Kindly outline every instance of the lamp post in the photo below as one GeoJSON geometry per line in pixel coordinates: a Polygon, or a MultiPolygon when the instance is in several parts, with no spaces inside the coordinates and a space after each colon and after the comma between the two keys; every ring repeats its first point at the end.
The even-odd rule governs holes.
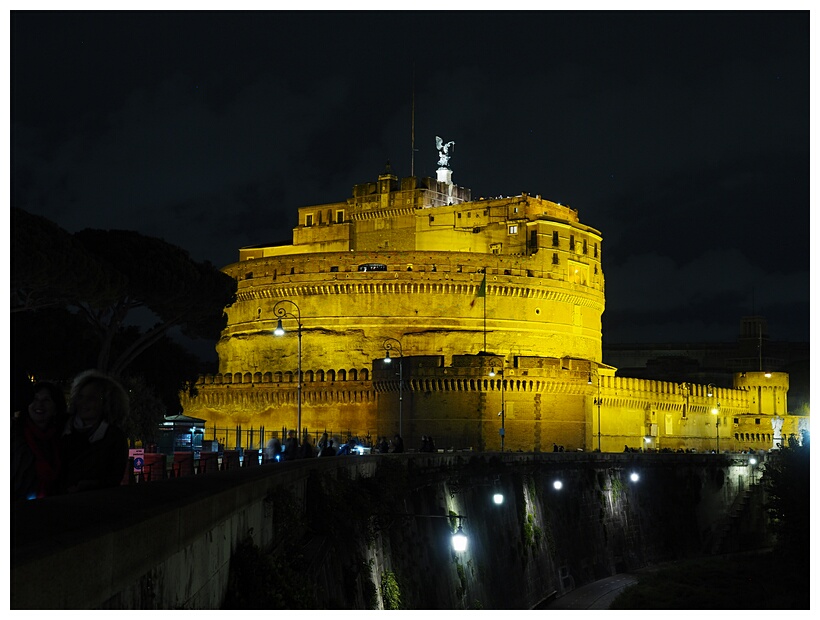
{"type": "MultiPolygon", "coordinates": [[[[506,385],[504,369],[502,368],[498,371],[501,376],[501,410],[499,414],[501,418],[501,427],[499,431],[501,442],[501,451],[504,452],[505,432],[505,391],[506,385]]],[[[489,375],[491,377],[495,377],[496,373],[495,368],[491,368],[489,375]]]]}
{"type": "MultiPolygon", "coordinates": [[[[720,402],[716,402],[716,406],[711,408],[711,413],[716,415],[716,420],[715,424],[716,428],[716,454],[719,454],[719,421],[720,402]]],[[[715,391],[714,393],[715,386],[711,383],[707,385],[707,398],[713,398],[715,391]]]]}
{"type": "Polygon", "coordinates": [[[402,412],[403,390],[403,352],[401,343],[398,339],[390,337],[384,340],[383,346],[386,352],[384,361],[387,365],[391,363],[390,351],[395,347],[397,348],[400,358],[399,371],[399,436],[403,437],[402,426],[402,412]]]}
{"type": "Polygon", "coordinates": [[[720,415],[720,402],[716,402],[716,407],[712,409],[712,413],[716,416],[716,420],[715,424],[716,430],[716,454],[719,454],[719,437],[720,415]]]}
{"type": "MultiPolygon", "coordinates": [[[[600,375],[596,373],[597,379],[597,396],[593,401],[597,408],[597,428],[598,448],[598,452],[601,453],[601,406],[602,402],[600,394],[600,375]]],[[[591,377],[591,372],[588,379],[588,384],[592,384],[591,377]]]]}
{"type": "Polygon", "coordinates": [[[274,305],[273,312],[278,318],[277,326],[274,331],[275,336],[281,336],[286,333],[282,325],[282,318],[294,318],[297,322],[298,357],[297,364],[297,437],[301,436],[302,412],[302,329],[301,314],[299,306],[294,302],[290,300],[281,300],[274,305]],[[288,311],[285,306],[289,303],[296,312],[288,311]]]}

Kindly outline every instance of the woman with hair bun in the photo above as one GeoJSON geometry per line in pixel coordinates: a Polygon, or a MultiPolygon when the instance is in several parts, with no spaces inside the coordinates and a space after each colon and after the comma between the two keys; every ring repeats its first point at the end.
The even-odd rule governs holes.
{"type": "Polygon", "coordinates": [[[55,384],[48,382],[38,382],[33,387],[31,401],[27,409],[12,421],[11,450],[11,488],[12,499],[36,499],[57,494],[61,467],[60,448],[60,435],[66,422],[66,401],[62,390],[55,384]]]}
{"type": "Polygon", "coordinates": [[[127,415],[129,407],[128,395],[120,383],[106,374],[91,370],[82,373],[75,378],[70,394],[69,419],[61,440],[63,465],[61,485],[63,492],[70,493],[120,485],[128,463],[128,444],[126,434],[117,426],[127,415]]]}

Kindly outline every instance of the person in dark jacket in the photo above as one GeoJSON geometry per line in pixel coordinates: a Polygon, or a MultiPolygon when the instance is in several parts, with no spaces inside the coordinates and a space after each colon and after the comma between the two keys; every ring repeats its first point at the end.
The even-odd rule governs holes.
{"type": "Polygon", "coordinates": [[[282,461],[289,461],[298,459],[300,455],[299,444],[298,439],[294,430],[288,430],[282,461]]]}
{"type": "Polygon", "coordinates": [[[118,381],[108,375],[92,370],[77,375],[72,385],[69,408],[69,419],[61,439],[61,455],[63,466],[61,476],[61,488],[63,492],[71,493],[116,486],[122,482],[128,462],[128,442],[125,434],[118,425],[128,415],[129,401],[127,393],[118,381]]]}
{"type": "Polygon", "coordinates": [[[67,407],[64,393],[57,385],[47,382],[39,382],[33,386],[33,396],[27,410],[12,421],[11,447],[11,487],[12,499],[35,499],[58,494],[61,465],[60,450],[60,434],[65,424],[67,407]]]}

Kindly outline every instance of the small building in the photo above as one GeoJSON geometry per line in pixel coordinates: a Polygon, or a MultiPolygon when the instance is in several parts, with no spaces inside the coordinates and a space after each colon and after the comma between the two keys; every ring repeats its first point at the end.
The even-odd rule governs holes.
{"type": "Polygon", "coordinates": [[[197,455],[202,449],[205,420],[180,414],[171,416],[165,416],[165,421],[158,426],[158,451],[163,454],[171,455],[175,452],[193,452],[197,455]]]}

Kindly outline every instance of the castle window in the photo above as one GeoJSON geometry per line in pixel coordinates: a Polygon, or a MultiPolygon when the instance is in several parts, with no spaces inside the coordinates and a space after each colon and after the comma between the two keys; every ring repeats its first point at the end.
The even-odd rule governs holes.
{"type": "Polygon", "coordinates": [[[309,227],[313,225],[313,214],[307,214],[305,217],[305,227],[309,227]]]}
{"type": "Polygon", "coordinates": [[[552,244],[555,248],[559,246],[559,238],[558,231],[553,231],[552,238],[552,244]]]}
{"type": "Polygon", "coordinates": [[[594,257],[597,258],[598,256],[598,246],[597,241],[594,245],[594,257]]]}
{"type": "Polygon", "coordinates": [[[756,425],[760,425],[760,419],[758,418],[759,419],[755,419],[755,423],[756,425]]]}
{"type": "Polygon", "coordinates": [[[457,215],[457,216],[459,220],[462,216],[462,214],[460,211],[457,215]]]}
{"type": "Polygon", "coordinates": [[[594,267],[594,273],[597,274],[598,272],[598,268],[596,264],[594,267]]]}
{"type": "Polygon", "coordinates": [[[570,239],[569,246],[570,251],[575,251],[575,242],[574,235],[570,235],[570,239]]]}
{"type": "Polygon", "coordinates": [[[362,272],[371,271],[387,271],[387,268],[385,264],[375,263],[365,263],[367,264],[362,264],[358,266],[358,271],[362,272]]]}
{"type": "Polygon", "coordinates": [[[738,424],[739,423],[739,419],[737,418],[733,418],[733,422],[734,424],[738,424]]]}
{"type": "Polygon", "coordinates": [[[585,238],[583,241],[583,250],[582,250],[585,255],[588,253],[588,246],[587,241],[585,238]]]}
{"type": "Polygon", "coordinates": [[[553,253],[552,258],[552,263],[553,265],[557,265],[559,264],[559,260],[558,255],[557,253],[553,253]]]}
{"type": "Polygon", "coordinates": [[[512,235],[517,234],[518,230],[518,226],[516,225],[511,225],[508,230],[508,234],[512,235]]]}
{"type": "Polygon", "coordinates": [[[336,213],[336,223],[342,223],[344,220],[344,211],[342,210],[337,210],[336,213]]]}
{"type": "Polygon", "coordinates": [[[330,268],[330,272],[337,272],[339,271],[339,267],[337,266],[331,266],[330,268]]]}

